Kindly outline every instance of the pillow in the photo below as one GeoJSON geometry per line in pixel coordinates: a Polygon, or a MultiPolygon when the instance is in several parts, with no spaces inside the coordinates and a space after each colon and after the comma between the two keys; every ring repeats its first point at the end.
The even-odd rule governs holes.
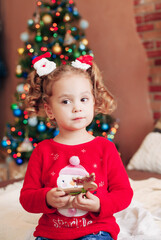
{"type": "Polygon", "coordinates": [[[151,132],[146,136],[141,145],[137,151],[133,156],[129,162],[128,166],[127,164],[127,169],[131,170],[134,169],[147,171],[159,173],[161,174],[161,133],[157,132],[151,132]]]}

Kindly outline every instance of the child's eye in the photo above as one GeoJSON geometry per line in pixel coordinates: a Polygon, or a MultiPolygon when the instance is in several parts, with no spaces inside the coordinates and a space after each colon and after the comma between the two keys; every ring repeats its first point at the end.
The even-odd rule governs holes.
{"type": "Polygon", "coordinates": [[[62,103],[64,104],[68,104],[72,101],[68,100],[63,100],[62,103]]]}
{"type": "Polygon", "coordinates": [[[81,98],[81,102],[85,102],[88,101],[88,98],[81,98]]]}

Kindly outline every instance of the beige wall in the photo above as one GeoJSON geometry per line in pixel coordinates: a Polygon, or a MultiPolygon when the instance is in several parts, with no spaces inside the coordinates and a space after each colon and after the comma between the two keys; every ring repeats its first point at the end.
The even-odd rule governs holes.
{"type": "MultiPolygon", "coordinates": [[[[86,36],[88,39],[90,44],[90,48],[94,51],[95,59],[103,73],[104,79],[107,86],[112,92],[115,95],[118,102],[118,108],[114,116],[120,119],[120,127],[116,139],[119,144],[122,157],[125,162],[129,159],[139,146],[144,137],[152,128],[153,121],[149,101],[147,76],[148,70],[145,53],[135,29],[135,25],[134,18],[132,1],[126,0],[119,1],[117,0],[110,1],[104,0],[99,1],[95,0],[82,0],[80,1],[76,0],[78,9],[81,16],[89,21],[90,26],[86,32],[86,36]]],[[[12,0],[5,0],[4,6],[5,14],[6,48],[6,53],[10,74],[8,79],[7,79],[5,88],[1,94],[0,99],[0,105],[3,102],[4,115],[1,119],[1,134],[3,130],[5,122],[13,117],[10,109],[10,105],[13,101],[13,95],[17,84],[17,80],[14,76],[14,73],[17,59],[16,50],[17,48],[22,46],[22,43],[19,38],[20,33],[26,30],[27,24],[27,20],[32,17],[32,15],[35,9],[35,1],[33,0],[24,1],[12,0]]]]}

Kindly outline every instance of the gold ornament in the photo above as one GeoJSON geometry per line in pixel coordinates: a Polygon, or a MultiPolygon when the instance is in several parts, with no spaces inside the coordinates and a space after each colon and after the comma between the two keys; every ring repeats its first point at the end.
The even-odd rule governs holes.
{"type": "Polygon", "coordinates": [[[64,22],[69,22],[71,19],[70,15],[67,13],[66,13],[63,19],[64,22]]]}
{"type": "Polygon", "coordinates": [[[21,65],[17,65],[16,68],[16,73],[17,75],[22,74],[22,69],[21,65]]]}
{"type": "Polygon", "coordinates": [[[80,41],[86,46],[88,45],[88,40],[85,38],[80,41]]]}
{"type": "Polygon", "coordinates": [[[24,48],[18,48],[17,50],[20,56],[21,55],[24,53],[24,48]]]}
{"type": "Polygon", "coordinates": [[[42,21],[45,23],[43,24],[51,24],[52,22],[52,16],[48,14],[46,14],[42,17],[42,21]]]}
{"type": "Polygon", "coordinates": [[[56,43],[52,48],[53,53],[57,55],[61,54],[62,50],[62,47],[58,44],[60,43],[56,43]]]}

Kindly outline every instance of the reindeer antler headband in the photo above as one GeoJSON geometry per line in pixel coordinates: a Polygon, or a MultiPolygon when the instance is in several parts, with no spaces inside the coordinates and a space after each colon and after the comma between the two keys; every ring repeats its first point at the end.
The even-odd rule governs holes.
{"type": "MultiPolygon", "coordinates": [[[[51,53],[50,52],[46,52],[45,54],[38,56],[32,60],[32,62],[33,66],[37,73],[40,77],[46,75],[47,75],[56,69],[56,65],[53,61],[49,61],[49,60],[45,58],[47,58],[51,57],[51,53]]],[[[71,62],[71,65],[76,68],[84,69],[85,70],[89,69],[92,65],[92,63],[93,57],[89,55],[83,55],[85,56],[81,56],[74,61],[71,62]]]]}

